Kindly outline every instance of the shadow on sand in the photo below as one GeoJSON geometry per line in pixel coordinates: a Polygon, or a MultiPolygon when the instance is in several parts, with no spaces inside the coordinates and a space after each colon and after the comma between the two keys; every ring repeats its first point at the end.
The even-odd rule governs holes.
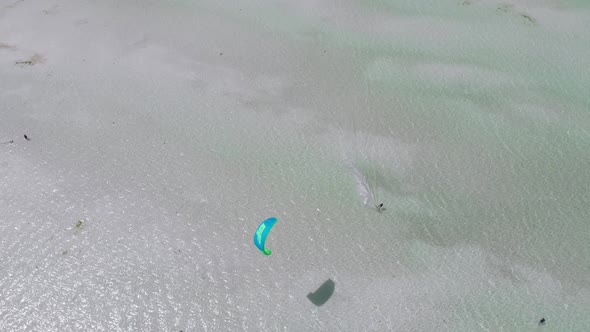
{"type": "Polygon", "coordinates": [[[335,282],[329,279],[323,283],[316,291],[307,295],[307,297],[313,304],[317,306],[321,306],[327,302],[332,295],[334,291],[335,287],[335,282]]]}

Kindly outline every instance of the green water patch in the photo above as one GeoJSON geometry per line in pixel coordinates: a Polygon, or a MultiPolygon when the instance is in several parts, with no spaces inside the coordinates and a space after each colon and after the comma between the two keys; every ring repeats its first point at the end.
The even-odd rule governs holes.
{"type": "MultiPolygon", "coordinates": [[[[242,23],[247,27],[292,42],[294,47],[320,47],[349,57],[350,73],[365,72],[365,77],[350,77],[359,89],[369,85],[370,112],[359,123],[379,135],[392,135],[425,147],[417,161],[411,181],[417,183],[417,192],[398,201],[397,213],[406,208],[408,232],[420,240],[446,246],[464,242],[476,242],[512,257],[517,256],[535,263],[543,263],[542,257],[549,257],[552,272],[569,271],[577,278],[588,272],[586,267],[578,266],[575,251],[588,257],[582,221],[588,216],[584,205],[590,198],[584,189],[590,187],[590,179],[587,175],[590,122],[587,113],[590,100],[585,92],[590,84],[590,77],[584,73],[590,58],[590,36],[584,31],[572,30],[535,18],[536,24],[523,24],[516,6],[512,14],[500,11],[495,4],[460,6],[458,2],[429,2],[393,1],[357,2],[368,7],[355,14],[355,20],[380,23],[366,28],[340,16],[328,20],[283,6],[254,4],[245,9],[217,2],[199,2],[212,11],[242,23]],[[423,215],[413,202],[423,203],[431,213],[423,215]],[[389,9],[384,13],[377,14],[377,9],[389,9]],[[569,247],[557,243],[569,242],[569,247]]],[[[215,141],[219,151],[228,162],[237,158],[246,163],[247,168],[268,177],[264,180],[313,199],[356,196],[353,182],[344,170],[336,176],[328,175],[337,164],[337,156],[327,157],[320,147],[306,147],[314,140],[291,133],[271,143],[261,137],[247,138],[226,137],[215,141]],[[267,146],[266,150],[240,149],[235,142],[248,142],[241,146],[267,146]],[[352,196],[337,195],[345,191],[352,196]]],[[[379,180],[390,184],[383,186],[383,195],[394,197],[400,185],[381,174],[379,180]]]]}
{"type": "MultiPolygon", "coordinates": [[[[586,277],[589,267],[579,264],[579,257],[590,257],[590,250],[585,243],[590,235],[586,225],[589,213],[585,207],[590,200],[590,195],[586,189],[590,186],[590,177],[586,171],[590,159],[585,152],[590,148],[588,143],[566,135],[560,124],[554,125],[532,121],[518,121],[496,114],[462,110],[453,120],[454,129],[446,136],[446,141],[436,146],[437,152],[422,159],[416,167],[418,172],[427,177],[430,187],[424,194],[423,201],[439,201],[436,205],[446,213],[440,213],[434,218],[422,218],[415,221],[414,234],[420,239],[437,245],[470,242],[474,242],[503,253],[509,257],[518,257],[534,264],[542,264],[565,279],[590,285],[590,279],[586,277]]],[[[444,116],[438,121],[433,121],[442,127],[452,122],[442,123],[444,116]]]]}

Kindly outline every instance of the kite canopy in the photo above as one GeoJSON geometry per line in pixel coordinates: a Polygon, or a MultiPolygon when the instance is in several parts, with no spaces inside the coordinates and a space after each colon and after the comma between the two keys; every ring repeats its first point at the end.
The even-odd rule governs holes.
{"type": "Polygon", "coordinates": [[[259,250],[266,255],[271,255],[271,250],[265,247],[265,242],[268,235],[271,229],[277,221],[278,218],[272,217],[263,221],[258,227],[254,235],[254,243],[259,250]]]}

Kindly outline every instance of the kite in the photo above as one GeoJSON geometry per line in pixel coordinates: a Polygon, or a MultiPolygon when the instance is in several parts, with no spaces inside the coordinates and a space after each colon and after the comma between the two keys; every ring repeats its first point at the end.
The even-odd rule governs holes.
{"type": "Polygon", "coordinates": [[[268,235],[271,229],[277,221],[277,220],[274,216],[263,221],[258,227],[254,235],[254,243],[259,250],[266,255],[271,255],[271,250],[265,247],[265,242],[268,235]]]}

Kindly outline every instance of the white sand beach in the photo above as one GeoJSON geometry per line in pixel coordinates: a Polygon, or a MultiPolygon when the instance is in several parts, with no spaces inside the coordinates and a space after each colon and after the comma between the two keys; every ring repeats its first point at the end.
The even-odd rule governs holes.
{"type": "Polygon", "coordinates": [[[590,5],[587,1],[531,0],[343,0],[233,0],[104,0],[0,0],[0,331],[532,331],[590,331],[590,5]],[[266,241],[273,255],[264,256],[253,244],[253,232],[261,221],[272,216],[279,218],[266,241]],[[376,211],[379,202],[387,209],[376,211]]]}

